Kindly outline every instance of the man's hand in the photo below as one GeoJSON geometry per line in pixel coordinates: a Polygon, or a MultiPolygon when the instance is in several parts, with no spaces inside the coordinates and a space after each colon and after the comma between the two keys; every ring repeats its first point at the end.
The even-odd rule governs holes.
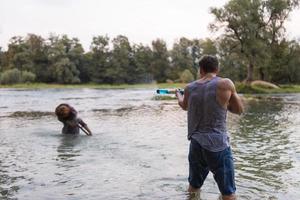
{"type": "Polygon", "coordinates": [[[175,95],[178,99],[180,94],[181,97],[182,96],[179,89],[175,89],[175,95]]]}
{"type": "Polygon", "coordinates": [[[176,90],[175,94],[178,100],[178,103],[180,107],[184,110],[187,110],[188,108],[188,93],[187,86],[184,91],[184,95],[181,94],[179,89],[176,89],[176,90]]]}

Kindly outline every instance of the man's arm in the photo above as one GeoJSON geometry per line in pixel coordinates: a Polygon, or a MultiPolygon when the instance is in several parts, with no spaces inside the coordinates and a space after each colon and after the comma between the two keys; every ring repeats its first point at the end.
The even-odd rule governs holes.
{"type": "Polygon", "coordinates": [[[189,96],[187,87],[185,87],[184,91],[184,95],[181,94],[179,90],[176,90],[175,94],[178,100],[178,103],[180,107],[184,110],[187,110],[188,108],[188,98],[189,96]]]}
{"type": "Polygon", "coordinates": [[[227,78],[228,85],[231,92],[231,94],[227,108],[230,112],[241,115],[244,111],[243,104],[241,99],[238,94],[237,95],[236,89],[232,81],[228,79],[227,78]]]}

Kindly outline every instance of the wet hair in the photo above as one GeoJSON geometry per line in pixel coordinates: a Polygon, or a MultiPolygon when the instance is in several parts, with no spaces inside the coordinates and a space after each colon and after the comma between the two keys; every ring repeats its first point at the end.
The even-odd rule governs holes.
{"type": "Polygon", "coordinates": [[[199,67],[202,68],[205,73],[207,73],[216,72],[219,68],[219,64],[218,60],[215,56],[209,55],[203,55],[200,60],[199,63],[199,67]]]}
{"type": "Polygon", "coordinates": [[[69,119],[77,116],[77,112],[73,107],[68,104],[63,104],[65,103],[58,105],[55,110],[55,113],[59,119],[69,119]],[[67,116],[65,115],[68,114],[67,116]]]}

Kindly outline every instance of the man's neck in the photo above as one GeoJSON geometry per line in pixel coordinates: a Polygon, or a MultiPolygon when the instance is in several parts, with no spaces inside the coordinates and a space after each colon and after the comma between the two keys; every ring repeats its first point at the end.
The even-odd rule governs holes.
{"type": "Polygon", "coordinates": [[[204,80],[208,80],[213,78],[217,76],[217,74],[215,73],[206,73],[202,75],[201,74],[201,79],[204,80]]]}

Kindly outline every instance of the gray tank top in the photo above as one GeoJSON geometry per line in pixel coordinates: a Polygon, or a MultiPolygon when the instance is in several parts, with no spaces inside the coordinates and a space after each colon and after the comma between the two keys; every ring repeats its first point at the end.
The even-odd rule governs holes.
{"type": "Polygon", "coordinates": [[[188,140],[193,139],[197,141],[202,147],[210,151],[216,152],[221,151],[229,147],[229,138],[227,134],[226,126],[226,122],[227,110],[222,107],[217,101],[216,96],[217,84],[220,77],[214,77],[214,78],[204,83],[200,83],[196,81],[191,83],[187,88],[189,93],[188,108],[188,140]]]}

